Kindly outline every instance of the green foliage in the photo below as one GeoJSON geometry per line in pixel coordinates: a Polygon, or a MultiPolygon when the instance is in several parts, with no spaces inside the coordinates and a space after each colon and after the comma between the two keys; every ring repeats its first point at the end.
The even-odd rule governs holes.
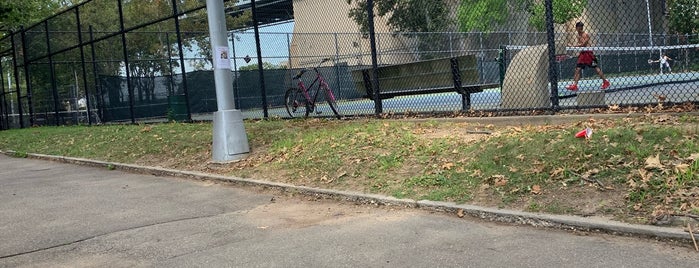
{"type": "MultiPolygon", "coordinates": [[[[588,0],[552,0],[554,23],[561,24],[568,22],[576,18],[580,17],[587,4],[588,0]]],[[[534,28],[541,31],[545,30],[545,7],[543,1],[532,5],[530,9],[531,16],[529,22],[534,28]]]]}
{"type": "Polygon", "coordinates": [[[504,0],[462,0],[457,10],[457,16],[459,23],[459,28],[463,31],[491,31],[497,25],[501,25],[506,22],[510,15],[510,5],[515,3],[520,4],[524,2],[521,0],[512,1],[504,0]]]}
{"type": "MultiPolygon", "coordinates": [[[[287,66],[283,64],[275,64],[268,62],[263,62],[263,69],[267,70],[278,69],[287,69],[287,66]]],[[[251,65],[247,65],[239,67],[240,72],[241,71],[247,71],[258,70],[258,64],[249,64],[251,65]]]]}
{"type": "Polygon", "coordinates": [[[39,21],[44,18],[58,11],[58,9],[62,7],[61,1],[51,0],[4,0],[0,2],[0,32],[13,31],[19,30],[20,26],[28,26],[39,21]]]}
{"type": "MultiPolygon", "coordinates": [[[[454,22],[448,17],[449,7],[444,0],[375,0],[375,15],[381,17],[387,17],[386,23],[392,31],[399,32],[408,37],[416,37],[419,51],[442,51],[448,49],[449,43],[446,36],[442,35],[419,35],[414,33],[429,32],[443,32],[448,31],[449,27],[454,22]]],[[[368,33],[368,21],[367,4],[366,0],[346,0],[348,4],[355,3],[348,14],[360,27],[360,31],[364,33],[368,33]]],[[[420,54],[421,59],[429,59],[437,57],[437,55],[425,54],[420,54]]]]}
{"type": "MultiPolygon", "coordinates": [[[[545,10],[544,1],[522,0],[462,0],[458,8],[457,13],[459,24],[459,28],[463,31],[490,31],[494,30],[496,26],[501,25],[508,21],[512,13],[518,10],[527,10],[530,14],[529,24],[537,30],[544,30],[545,24],[545,10]]],[[[580,16],[587,5],[587,0],[552,0],[554,23],[565,23],[580,16]]]]}
{"type": "MultiPolygon", "coordinates": [[[[683,34],[699,34],[699,0],[669,0],[667,4],[668,6],[668,20],[670,30],[676,33],[683,34]]],[[[695,42],[699,42],[699,40],[692,40],[695,42]]]]}
{"type": "MultiPolygon", "coordinates": [[[[445,31],[451,22],[448,18],[448,7],[444,0],[374,0],[376,15],[380,17],[388,16],[387,23],[392,30],[398,32],[438,32],[445,31]]],[[[348,4],[355,3],[348,15],[360,26],[360,30],[364,33],[368,33],[368,29],[367,0],[346,0],[348,4]]]]}

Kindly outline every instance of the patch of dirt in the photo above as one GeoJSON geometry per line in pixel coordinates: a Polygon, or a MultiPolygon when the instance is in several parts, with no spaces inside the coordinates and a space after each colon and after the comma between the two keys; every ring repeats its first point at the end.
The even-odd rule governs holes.
{"type": "Polygon", "coordinates": [[[335,201],[323,199],[305,199],[297,197],[275,196],[270,203],[250,210],[245,213],[246,218],[252,225],[256,225],[260,229],[294,229],[317,225],[332,224],[352,220],[357,220],[357,218],[381,215],[384,221],[398,220],[402,217],[409,216],[412,212],[397,214],[391,213],[392,209],[381,208],[374,206],[368,206],[335,201]]]}

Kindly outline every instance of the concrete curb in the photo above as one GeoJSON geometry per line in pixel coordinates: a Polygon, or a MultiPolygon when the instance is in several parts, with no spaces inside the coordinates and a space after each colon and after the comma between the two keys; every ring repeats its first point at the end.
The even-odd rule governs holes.
{"type": "MultiPolygon", "coordinates": [[[[34,159],[47,160],[65,163],[122,170],[135,173],[209,181],[215,181],[237,185],[258,187],[302,194],[304,195],[337,199],[358,203],[385,206],[396,206],[421,209],[440,212],[456,214],[460,209],[465,215],[490,221],[556,229],[606,233],[623,236],[630,236],[685,243],[692,243],[692,238],[690,234],[677,228],[662,227],[645,225],[635,225],[607,220],[565,215],[555,215],[543,214],[467,205],[461,205],[449,202],[440,202],[423,200],[401,199],[386,196],[308,187],[265,181],[170,169],[109,162],[78,158],[38,154],[21,154],[20,156],[34,159]]],[[[0,151],[0,153],[10,156],[19,156],[15,151],[0,151]]]]}

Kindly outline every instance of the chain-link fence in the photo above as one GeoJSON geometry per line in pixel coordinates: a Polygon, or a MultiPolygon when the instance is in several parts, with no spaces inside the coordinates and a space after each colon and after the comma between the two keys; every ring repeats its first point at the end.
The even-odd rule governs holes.
{"type": "MultiPolygon", "coordinates": [[[[225,1],[235,106],[248,118],[290,117],[287,89],[297,87],[299,80],[310,86],[314,79],[312,71],[295,80],[296,74],[327,59],[318,69],[333,94],[340,114],[347,116],[385,114],[487,112],[493,114],[521,111],[557,111],[569,109],[687,103],[698,103],[699,93],[699,0],[642,0],[618,1],[568,0],[416,0],[396,1],[256,0],[256,10],[251,10],[253,1],[225,1]]],[[[217,107],[206,11],[203,1],[191,0],[158,1],[150,4],[119,0],[91,0],[75,6],[32,26],[15,31],[0,38],[0,125],[2,129],[41,125],[86,124],[113,122],[142,122],[152,120],[208,120],[217,107]]],[[[332,116],[325,99],[304,99],[293,101],[307,102],[316,116],[332,116]]],[[[308,87],[310,98],[318,87],[308,87]]]]}

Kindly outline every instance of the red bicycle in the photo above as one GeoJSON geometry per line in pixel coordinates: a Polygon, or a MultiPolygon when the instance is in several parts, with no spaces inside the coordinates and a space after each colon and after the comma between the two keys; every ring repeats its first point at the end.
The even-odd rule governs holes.
{"type": "Polygon", "coordinates": [[[302,115],[306,118],[310,113],[312,111],[317,114],[321,114],[324,110],[319,108],[318,103],[323,101],[323,99],[318,99],[319,94],[322,90],[323,94],[324,100],[337,118],[341,118],[337,105],[335,96],[326,81],[318,70],[320,65],[330,60],[329,58],[325,58],[317,65],[315,67],[302,69],[292,80],[298,80],[298,87],[288,89],[285,94],[285,103],[286,109],[290,117],[299,117],[302,115]],[[315,80],[307,88],[301,79],[302,74],[312,69],[315,72],[316,76],[315,80]],[[314,88],[315,89],[312,99],[310,93],[314,88]]]}

